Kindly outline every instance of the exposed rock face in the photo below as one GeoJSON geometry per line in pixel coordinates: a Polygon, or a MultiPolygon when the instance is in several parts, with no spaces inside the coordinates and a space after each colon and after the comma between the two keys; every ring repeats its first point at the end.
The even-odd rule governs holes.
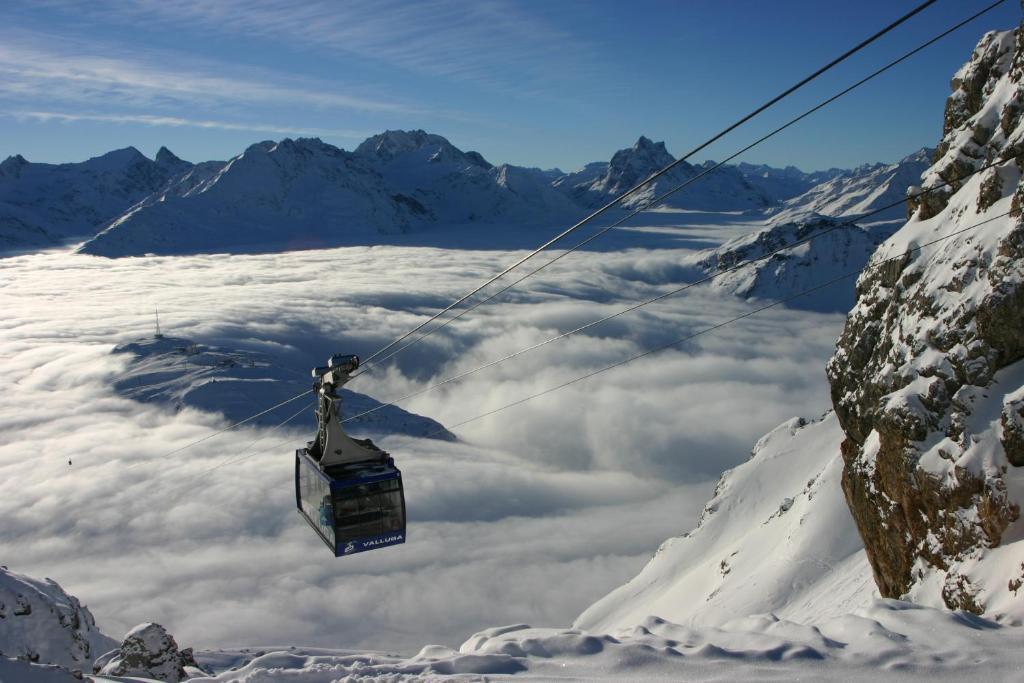
{"type": "Polygon", "coordinates": [[[1019,214],[1006,216],[1022,195],[1019,151],[1024,137],[1020,104],[1024,95],[1024,29],[984,35],[970,61],[956,75],[946,110],[944,134],[932,166],[923,175],[923,187],[954,181],[953,187],[911,204],[912,219],[880,247],[871,261],[881,266],[864,272],[857,285],[858,299],[827,369],[834,405],[845,435],[843,489],[866,546],[878,587],[884,597],[908,597],[953,608],[1020,617],[1024,604],[1008,587],[1024,557],[1024,545],[1016,531],[1024,489],[1024,423],[1021,385],[1024,380],[1024,228],[1019,214]],[[996,159],[1007,160],[999,167],[968,177],[971,172],[996,159]],[[959,231],[965,232],[928,248],[917,247],[959,231]]]}
{"type": "Polygon", "coordinates": [[[161,625],[153,623],[144,623],[135,627],[126,635],[120,648],[103,656],[96,664],[94,671],[101,675],[124,676],[138,676],[176,683],[188,677],[185,666],[195,667],[196,663],[190,649],[180,651],[174,639],[161,625]]]}
{"type": "Polygon", "coordinates": [[[12,572],[0,565],[0,655],[34,662],[60,665],[72,670],[86,668],[97,655],[114,646],[115,642],[100,632],[90,612],[74,597],[69,595],[56,583],[49,579],[40,580],[12,572]]]}

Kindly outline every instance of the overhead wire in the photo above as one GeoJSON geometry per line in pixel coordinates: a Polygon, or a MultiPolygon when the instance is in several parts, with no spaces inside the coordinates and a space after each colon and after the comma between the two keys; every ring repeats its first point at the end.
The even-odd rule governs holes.
{"type": "MultiPolygon", "coordinates": [[[[449,431],[562,389],[643,358],[679,345],[770,309],[792,301],[888,263],[902,259],[911,254],[1010,215],[1010,210],[975,224],[906,250],[898,255],[871,264],[867,267],[849,272],[788,297],[776,301],[663,345],[645,351],[531,395],[468,419],[453,424],[442,429],[449,431]]],[[[443,430],[437,430],[425,436],[433,436],[443,430]]]]}
{"type": "MultiPolygon", "coordinates": [[[[752,111],[682,156],[623,193],[549,240],[515,263],[398,338],[369,356],[363,363],[364,367],[382,353],[399,343],[479,292],[553,244],[609,210],[644,187],[767,109],[877,40],[936,2],[938,0],[926,0],[894,21],[752,111]]],[[[307,395],[313,393],[310,389],[257,413],[180,447],[157,456],[163,458],[179,453],[234,429],[307,395]]],[[[141,463],[133,463],[130,467],[141,463]]]]}
{"type": "MultiPolygon", "coordinates": [[[[162,459],[186,450],[217,436],[233,430],[260,417],[276,410],[303,397],[313,393],[313,388],[305,391],[244,419],[233,423],[225,427],[182,446],[156,456],[155,459],[162,459]]],[[[127,465],[126,470],[149,461],[151,459],[146,459],[127,465]]]]}
{"type": "MultiPolygon", "coordinates": [[[[907,256],[1010,215],[1012,211],[1007,211],[977,223],[908,249],[895,256],[870,264],[863,268],[850,271],[790,296],[770,303],[662,345],[641,352],[611,364],[478,415],[435,430],[426,434],[423,438],[429,438],[460,427],[520,405],[641,359],[669,349],[702,336],[709,334],[735,323],[833,285],[907,256]]],[[[274,450],[288,441],[283,441],[261,452],[244,456],[241,460],[274,450]]]]}
{"type": "Polygon", "coordinates": [[[903,204],[909,199],[915,199],[958,183],[967,178],[1013,159],[998,159],[962,176],[957,180],[940,183],[852,219],[836,223],[796,241],[784,245],[756,257],[719,270],[705,277],[637,303],[623,309],[509,354],[397,398],[345,419],[344,422],[358,419],[383,408],[394,405],[436,389],[535,350],[592,328],[626,314],[676,295],[693,288],[800,246],[842,228],[853,226],[867,218],[903,204]]]}
{"type": "Polygon", "coordinates": [[[685,161],[793,93],[904,23],[937,1],[927,0],[883,28],[739,119],[682,156],[600,207],[573,225],[564,230],[480,285],[364,359],[363,367],[371,365],[376,358],[461,304],[539,253],[606,212],[685,161]]]}
{"type": "Polygon", "coordinates": [[[364,374],[371,365],[380,365],[437,332],[481,306],[491,301],[565,257],[627,222],[639,214],[659,205],[671,196],[679,192],[738,157],[856,89],[1002,4],[1007,0],[997,0],[989,5],[910,51],[780,126],[719,162],[655,198],[558,255],[492,294],[459,311],[455,314],[372,364],[365,363],[354,379],[364,374]]]}

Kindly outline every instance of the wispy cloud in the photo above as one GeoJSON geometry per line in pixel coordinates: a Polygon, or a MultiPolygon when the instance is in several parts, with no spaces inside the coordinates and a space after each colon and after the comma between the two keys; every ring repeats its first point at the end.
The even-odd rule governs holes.
{"type": "Polygon", "coordinates": [[[234,67],[228,64],[185,58],[178,54],[126,54],[116,46],[78,43],[54,36],[19,32],[0,36],[0,95],[37,97],[49,101],[56,99],[114,102],[137,105],[141,103],[198,102],[276,103],[386,113],[415,113],[423,110],[400,101],[356,95],[340,91],[346,86],[335,82],[321,82],[273,71],[234,67]],[[176,64],[180,68],[169,68],[166,64],[176,64]]]}
{"type": "Polygon", "coordinates": [[[20,120],[30,120],[42,122],[66,122],[70,123],[83,121],[119,124],[139,124],[157,127],[187,127],[235,131],[267,132],[284,135],[304,135],[348,138],[361,140],[369,137],[370,133],[341,129],[333,129],[310,127],[294,127],[271,124],[234,122],[215,120],[200,120],[169,116],[137,114],[84,114],[48,111],[9,111],[4,114],[20,120]]]}
{"type": "MultiPolygon", "coordinates": [[[[136,0],[88,10],[110,21],[158,23],[165,22],[189,30],[271,39],[299,49],[320,48],[388,64],[416,73],[494,84],[504,81],[502,74],[515,74],[516,82],[530,89],[568,70],[581,68],[594,59],[589,46],[578,37],[517,4],[503,0],[430,0],[412,3],[395,0],[351,0],[343,3],[318,0],[301,4],[284,0],[223,0],[213,3],[196,0],[136,0]]],[[[76,13],[84,8],[76,4],[76,13]]]]}

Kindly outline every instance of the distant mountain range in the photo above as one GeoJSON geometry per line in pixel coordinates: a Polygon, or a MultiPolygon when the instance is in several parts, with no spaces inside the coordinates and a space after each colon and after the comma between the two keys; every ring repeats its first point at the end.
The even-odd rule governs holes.
{"type": "MultiPolygon", "coordinates": [[[[311,248],[374,240],[374,236],[428,230],[437,225],[514,225],[569,222],[607,202],[675,160],[663,145],[642,137],[630,148],[617,151],[609,162],[594,162],[573,173],[490,163],[475,151],[462,151],[441,136],[419,131],[390,131],[371,137],[350,153],[314,138],[255,143],[233,159],[190,164],[163,147],[152,161],[133,148],[117,150],[82,163],[37,165],[15,155],[0,163],[0,250],[29,249],[56,245],[71,239],[86,240],[80,252],[111,257],[134,255],[311,248]]],[[[846,215],[905,191],[923,169],[922,151],[894,165],[879,164],[846,171],[835,169],[813,173],[746,164],[723,166],[665,201],[669,207],[709,211],[785,211],[802,208],[829,215],[846,215]]],[[[700,165],[681,164],[624,203],[625,208],[639,207],[714,165],[710,161],[700,165]]]]}

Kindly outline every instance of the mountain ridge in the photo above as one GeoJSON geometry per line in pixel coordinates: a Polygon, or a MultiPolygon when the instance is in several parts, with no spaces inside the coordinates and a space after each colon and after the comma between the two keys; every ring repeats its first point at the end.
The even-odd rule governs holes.
{"type": "MultiPolygon", "coordinates": [[[[617,151],[609,161],[593,162],[571,173],[488,162],[479,152],[461,150],[442,136],[420,130],[388,130],[369,138],[349,152],[312,137],[255,142],[230,160],[189,163],[162,146],[151,161],[131,146],[82,162],[67,164],[35,164],[15,154],[0,163],[0,248],[15,249],[51,246],[72,238],[87,239],[82,252],[107,256],[312,248],[352,242],[373,242],[373,236],[428,230],[438,225],[541,224],[571,222],[674,161],[664,143],[641,136],[634,145],[617,151]],[[73,201],[62,201],[56,187],[72,187],[73,201]]],[[[725,165],[666,201],[669,207],[703,210],[761,211],[787,202],[821,178],[833,179],[834,171],[805,173],[794,167],[775,169],[765,165],[725,165]]],[[[712,162],[694,165],[684,161],[658,181],[623,202],[624,209],[635,208],[704,171],[712,162]]]]}

